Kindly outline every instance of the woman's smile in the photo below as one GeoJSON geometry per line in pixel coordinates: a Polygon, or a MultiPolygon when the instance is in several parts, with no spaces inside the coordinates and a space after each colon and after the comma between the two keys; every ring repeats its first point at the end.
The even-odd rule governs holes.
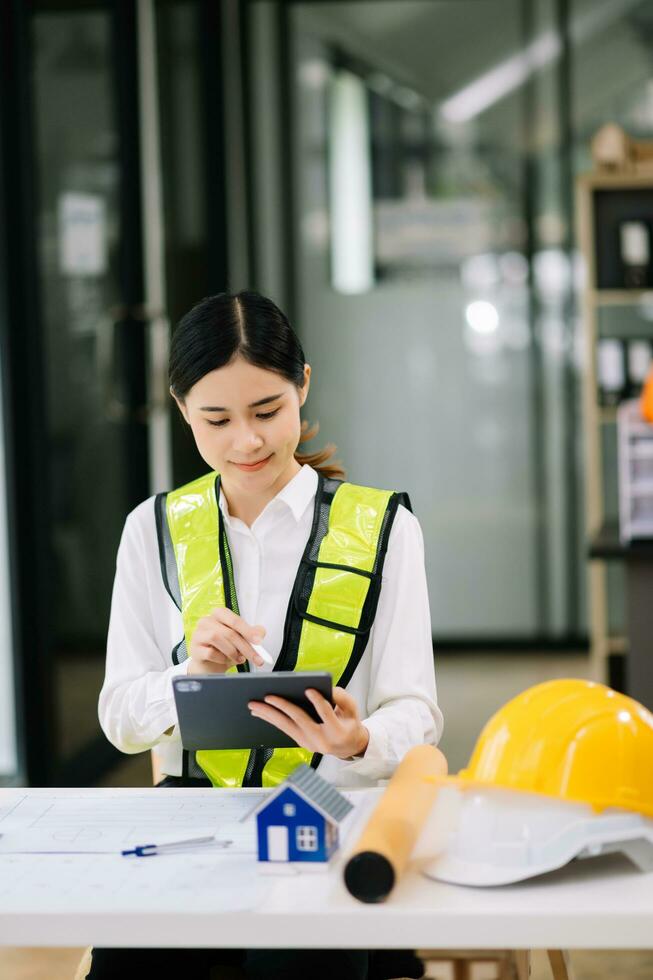
{"type": "Polygon", "coordinates": [[[232,465],[236,466],[240,469],[246,472],[253,472],[262,469],[267,464],[274,454],[273,453],[268,456],[260,460],[250,464],[232,461],[232,465]]]}

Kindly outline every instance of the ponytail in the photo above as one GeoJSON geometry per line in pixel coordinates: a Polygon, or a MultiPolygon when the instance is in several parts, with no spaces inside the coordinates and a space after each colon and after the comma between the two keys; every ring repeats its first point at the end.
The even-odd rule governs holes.
{"type": "MultiPolygon", "coordinates": [[[[332,443],[328,443],[323,449],[312,453],[301,453],[295,450],[294,459],[301,465],[307,464],[323,476],[328,478],[346,480],[346,473],[340,460],[329,461],[336,451],[336,446],[332,443]]],[[[319,430],[319,423],[314,423],[311,427],[305,419],[301,424],[300,446],[313,439],[319,430]]]]}

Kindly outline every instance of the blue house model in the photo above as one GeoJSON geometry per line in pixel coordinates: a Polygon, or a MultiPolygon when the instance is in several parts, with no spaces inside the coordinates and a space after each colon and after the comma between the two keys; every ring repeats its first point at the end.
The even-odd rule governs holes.
{"type": "Polygon", "coordinates": [[[277,862],[327,862],[338,847],[338,829],[341,822],[353,807],[348,800],[307,765],[301,765],[260,804],[249,816],[257,815],[258,861],[277,862]]]}

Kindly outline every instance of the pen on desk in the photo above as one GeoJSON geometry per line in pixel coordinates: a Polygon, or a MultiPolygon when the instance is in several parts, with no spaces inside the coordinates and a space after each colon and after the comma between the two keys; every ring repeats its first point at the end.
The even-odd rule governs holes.
{"type": "Polygon", "coordinates": [[[233,842],[229,841],[218,841],[214,835],[210,835],[159,844],[149,844],[139,845],[132,848],[120,851],[122,856],[146,857],[161,854],[180,852],[181,853],[199,848],[210,846],[227,847],[233,842]]]}

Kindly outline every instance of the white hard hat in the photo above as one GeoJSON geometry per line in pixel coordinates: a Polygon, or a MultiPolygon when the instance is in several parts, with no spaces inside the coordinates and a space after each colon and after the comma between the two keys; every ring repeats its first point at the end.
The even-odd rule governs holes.
{"type": "MultiPolygon", "coordinates": [[[[638,814],[612,808],[597,814],[590,805],[549,798],[541,795],[490,788],[469,788],[464,790],[447,787],[440,792],[430,819],[432,854],[436,848],[439,856],[421,868],[428,877],[456,884],[476,886],[489,886],[513,883],[562,867],[574,858],[592,857],[604,853],[622,851],[643,871],[653,871],[653,820],[638,814]]],[[[428,849],[428,839],[421,842],[422,853],[428,849]]]]}

